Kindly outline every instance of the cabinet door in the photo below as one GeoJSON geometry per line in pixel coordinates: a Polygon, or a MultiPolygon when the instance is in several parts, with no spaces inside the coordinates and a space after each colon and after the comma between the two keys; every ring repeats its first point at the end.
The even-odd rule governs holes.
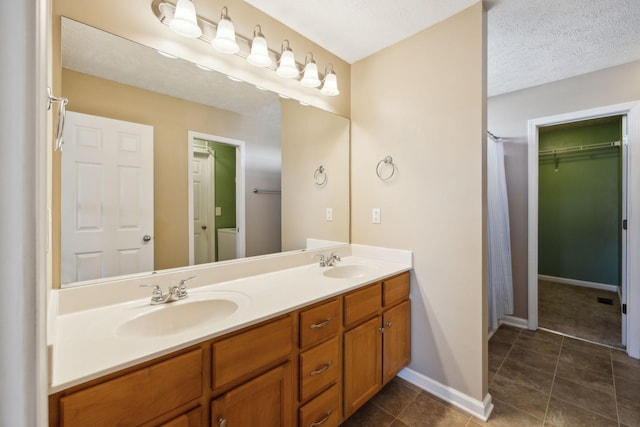
{"type": "Polygon", "coordinates": [[[288,363],[272,370],[226,393],[212,402],[211,425],[218,427],[246,427],[250,426],[273,427],[290,427],[292,423],[292,416],[291,376],[290,367],[288,363]]]}
{"type": "Polygon", "coordinates": [[[344,333],[344,414],[345,418],[352,414],[378,391],[380,390],[382,383],[381,375],[382,371],[381,355],[382,349],[381,317],[378,316],[344,333]]]}
{"type": "Polygon", "coordinates": [[[403,368],[410,362],[410,301],[408,300],[388,310],[383,313],[383,383],[385,384],[389,381],[403,368]]]}

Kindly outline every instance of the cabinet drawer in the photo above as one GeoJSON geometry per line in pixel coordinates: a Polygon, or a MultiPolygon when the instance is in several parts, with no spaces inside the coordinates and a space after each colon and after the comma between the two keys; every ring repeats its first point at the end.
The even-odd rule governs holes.
{"type": "Polygon", "coordinates": [[[212,357],[213,379],[212,383],[214,389],[235,380],[239,379],[245,375],[257,370],[290,354],[292,349],[292,323],[290,315],[280,319],[212,344],[212,357]]]}
{"type": "Polygon", "coordinates": [[[386,279],[382,282],[383,286],[383,303],[385,307],[389,306],[408,298],[410,290],[410,276],[408,272],[386,279]]]}
{"type": "Polygon", "coordinates": [[[337,427],[340,417],[339,388],[335,385],[299,409],[299,427],[337,427]]]}
{"type": "Polygon", "coordinates": [[[338,379],[340,370],[339,349],[339,343],[338,336],[305,352],[300,354],[299,358],[300,373],[299,377],[300,383],[300,400],[303,401],[338,379]]]}
{"type": "Polygon", "coordinates": [[[380,310],[382,306],[381,283],[376,284],[347,294],[344,298],[344,323],[346,327],[360,320],[366,319],[369,316],[374,314],[380,310]]]}
{"type": "Polygon", "coordinates": [[[340,321],[339,304],[337,298],[319,306],[302,311],[299,315],[299,321],[300,337],[299,344],[300,348],[305,348],[337,333],[340,321]]]}
{"type": "Polygon", "coordinates": [[[61,426],[97,426],[138,425],[150,420],[199,397],[202,392],[202,350],[198,349],[156,364],[61,398],[60,403],[61,426]]]}

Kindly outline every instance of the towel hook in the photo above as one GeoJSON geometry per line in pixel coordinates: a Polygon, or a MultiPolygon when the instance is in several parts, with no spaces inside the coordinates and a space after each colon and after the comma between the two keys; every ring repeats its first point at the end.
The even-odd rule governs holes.
{"type": "Polygon", "coordinates": [[[58,113],[56,122],[55,141],[55,151],[61,151],[64,142],[62,138],[63,136],[64,127],[66,114],[66,106],[68,103],[68,98],[58,98],[52,95],[52,91],[50,87],[47,88],[48,94],[48,98],[47,111],[51,110],[52,103],[58,103],[58,113]]]}
{"type": "Polygon", "coordinates": [[[325,185],[327,181],[327,175],[325,171],[325,168],[321,165],[315,170],[314,175],[314,181],[316,185],[321,186],[325,185]]]}
{"type": "Polygon", "coordinates": [[[391,156],[386,156],[385,158],[379,161],[376,167],[376,173],[379,178],[383,181],[387,181],[391,179],[394,175],[396,171],[396,167],[391,156]],[[385,169],[390,170],[390,174],[387,170],[386,174],[384,173],[385,169]]]}

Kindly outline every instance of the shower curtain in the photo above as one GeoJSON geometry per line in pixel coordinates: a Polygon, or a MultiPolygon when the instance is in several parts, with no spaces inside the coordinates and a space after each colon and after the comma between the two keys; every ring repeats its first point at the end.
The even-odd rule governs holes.
{"type": "Polygon", "coordinates": [[[489,309],[489,324],[490,330],[495,330],[499,325],[499,321],[507,314],[513,314],[513,290],[508,203],[504,162],[504,152],[503,143],[489,138],[487,144],[487,191],[488,213],[487,231],[488,237],[488,269],[489,293],[488,297],[489,309]]]}

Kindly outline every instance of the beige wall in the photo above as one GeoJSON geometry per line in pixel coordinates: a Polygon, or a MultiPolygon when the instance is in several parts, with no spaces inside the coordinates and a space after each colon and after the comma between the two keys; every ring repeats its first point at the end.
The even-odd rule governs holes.
{"type": "Polygon", "coordinates": [[[282,102],[282,249],[287,250],[305,247],[306,238],[312,238],[344,242],[349,242],[349,120],[318,109],[306,107],[292,100],[282,102]],[[315,185],[314,172],[320,165],[324,166],[327,180],[324,186],[315,185]],[[333,208],[333,221],[326,221],[326,208],[333,208]]]}
{"type": "Polygon", "coordinates": [[[481,2],[426,30],[352,65],[352,241],[356,243],[408,249],[414,251],[414,269],[412,287],[412,369],[430,378],[481,401],[487,393],[487,336],[485,206],[485,152],[486,46],[485,15],[481,2]],[[379,181],[375,172],[376,164],[387,155],[392,156],[397,167],[397,175],[388,182],[379,181]],[[381,224],[371,224],[371,209],[381,208],[381,224]]]}
{"type": "Polygon", "coordinates": [[[511,93],[488,98],[488,129],[498,136],[511,139],[505,145],[505,164],[508,188],[513,272],[514,276],[514,316],[522,318],[528,318],[527,277],[528,250],[527,223],[528,214],[527,195],[527,121],[532,119],[621,103],[640,100],[640,60],[631,63],[572,78],[511,93]]]}
{"type": "Polygon", "coordinates": [[[158,21],[151,9],[151,1],[112,0],[103,2],[80,0],[53,0],[53,20],[54,70],[56,66],[56,51],[59,47],[60,17],[62,15],[145,45],[164,51],[224,73],[241,78],[246,81],[306,102],[310,104],[343,116],[348,117],[350,108],[350,65],[242,0],[211,0],[194,2],[199,15],[217,23],[223,6],[227,6],[230,16],[233,20],[236,32],[248,39],[252,37],[255,24],[259,24],[273,51],[279,51],[282,40],[288,39],[298,62],[303,62],[306,52],[311,51],[321,71],[331,62],[338,77],[341,94],[335,97],[327,97],[320,94],[318,90],[302,87],[296,80],[279,78],[273,71],[250,65],[240,56],[217,53],[210,45],[201,41],[182,37],[172,32],[169,28],[158,21]]]}
{"type": "MultiPolygon", "coordinates": [[[[231,112],[159,94],[65,69],[62,81],[62,96],[69,98],[68,110],[150,125],[154,127],[154,171],[155,269],[162,269],[188,265],[188,145],[187,134],[189,130],[246,141],[246,178],[245,182],[246,224],[246,256],[280,252],[280,207],[278,198],[260,196],[251,192],[253,188],[280,188],[280,133],[268,132],[253,119],[231,112]]],[[[59,222],[55,221],[57,231],[54,243],[54,266],[59,269],[59,222]]],[[[54,198],[58,207],[54,212],[59,212],[59,179],[55,179],[54,198]]],[[[54,283],[58,282],[59,273],[54,273],[54,283]]],[[[57,163],[54,170],[55,176],[59,176],[57,163]]]]}

